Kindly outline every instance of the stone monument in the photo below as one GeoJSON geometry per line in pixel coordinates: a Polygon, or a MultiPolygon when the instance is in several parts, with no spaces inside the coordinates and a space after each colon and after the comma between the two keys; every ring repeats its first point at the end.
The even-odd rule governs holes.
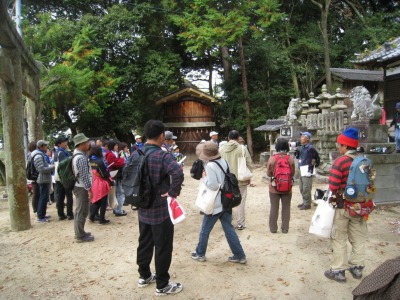
{"type": "Polygon", "coordinates": [[[377,93],[372,99],[366,87],[358,86],[350,90],[349,97],[353,103],[354,109],[351,115],[351,126],[357,128],[359,131],[359,146],[363,147],[366,153],[389,153],[394,150],[393,145],[394,144],[388,143],[388,127],[385,125],[380,125],[379,122],[382,113],[379,103],[379,96],[377,93]]]}
{"type": "Polygon", "coordinates": [[[306,128],[302,126],[298,119],[299,115],[300,116],[303,109],[302,102],[300,98],[292,98],[289,104],[289,106],[287,110],[286,120],[286,124],[280,128],[280,136],[284,138],[298,140],[300,135],[300,131],[305,131],[306,128]]]}

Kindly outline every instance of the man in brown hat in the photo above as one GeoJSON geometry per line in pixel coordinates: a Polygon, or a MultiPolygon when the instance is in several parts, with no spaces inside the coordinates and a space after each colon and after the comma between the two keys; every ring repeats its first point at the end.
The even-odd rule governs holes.
{"type": "Polygon", "coordinates": [[[74,219],[74,229],[77,242],[89,242],[94,240],[94,236],[92,236],[90,232],[85,232],[84,227],[89,212],[90,200],[92,197],[92,174],[90,165],[86,154],[90,147],[89,139],[82,132],[74,136],[73,141],[75,146],[74,155],[72,162],[73,168],[73,172],[78,176],[73,190],[76,200],[76,207],[74,219]]]}

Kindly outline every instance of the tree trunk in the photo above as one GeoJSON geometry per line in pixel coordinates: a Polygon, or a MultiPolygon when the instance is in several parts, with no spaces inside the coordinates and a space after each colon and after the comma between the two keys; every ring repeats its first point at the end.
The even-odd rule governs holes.
{"type": "Polygon", "coordinates": [[[24,107],[22,100],[22,80],[21,59],[20,52],[14,48],[3,48],[2,51],[6,60],[8,60],[10,68],[13,72],[13,79],[5,81],[4,78],[0,79],[1,105],[2,110],[4,141],[4,160],[6,168],[6,177],[11,228],[11,230],[16,231],[31,229],[28,195],[26,183],[25,162],[24,150],[22,146],[23,142],[23,129],[24,107]]]}
{"type": "Polygon", "coordinates": [[[210,96],[213,96],[213,71],[212,58],[210,53],[208,50],[208,67],[209,75],[208,79],[209,91],[210,96]]]}
{"type": "Polygon", "coordinates": [[[328,24],[328,18],[329,8],[331,0],[326,0],[321,10],[321,29],[323,38],[324,48],[324,64],[326,79],[326,83],[328,92],[333,92],[331,91],[332,85],[331,73],[330,69],[331,65],[330,58],[330,49],[328,33],[328,28],[327,30],[328,24]]]}
{"type": "Polygon", "coordinates": [[[289,65],[291,77],[292,79],[293,87],[295,91],[296,98],[300,98],[300,91],[296,73],[295,70],[294,64],[292,58],[287,49],[289,46],[290,48],[290,41],[288,36],[287,25],[285,28],[286,39],[286,43],[284,42],[283,41],[283,46],[286,50],[287,56],[289,61],[289,65]]]}
{"type": "Polygon", "coordinates": [[[244,55],[244,51],[242,42],[242,38],[239,38],[238,44],[239,48],[240,66],[241,66],[242,76],[242,84],[244,100],[245,113],[246,125],[247,143],[248,149],[251,155],[252,157],[253,155],[253,148],[252,135],[250,119],[250,102],[248,94],[248,90],[247,79],[245,62],[244,55]]]}
{"type": "Polygon", "coordinates": [[[331,91],[332,85],[331,73],[330,69],[331,65],[330,58],[330,49],[328,33],[328,17],[329,9],[331,2],[331,0],[319,0],[322,2],[320,2],[316,0],[311,0],[311,2],[318,6],[320,8],[321,12],[321,27],[320,27],[323,39],[324,49],[324,66],[326,78],[326,82],[328,93],[333,92],[331,91]]]}
{"type": "Polygon", "coordinates": [[[229,57],[228,47],[222,46],[220,48],[222,63],[224,71],[224,80],[227,81],[230,79],[231,72],[232,66],[229,57]]]}

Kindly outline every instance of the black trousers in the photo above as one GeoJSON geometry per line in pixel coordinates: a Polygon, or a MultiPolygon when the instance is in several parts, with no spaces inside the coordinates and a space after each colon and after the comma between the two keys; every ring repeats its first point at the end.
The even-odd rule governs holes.
{"type": "Polygon", "coordinates": [[[66,190],[60,181],[56,181],[55,185],[54,186],[54,192],[58,214],[59,217],[65,216],[64,209],[64,202],[65,196],[67,199],[67,216],[74,216],[73,209],[73,199],[72,190],[66,190]]]}
{"type": "Polygon", "coordinates": [[[95,216],[98,212],[100,209],[99,220],[100,222],[104,222],[105,220],[105,216],[107,205],[107,201],[108,195],[105,196],[99,200],[91,204],[90,209],[90,214],[89,218],[92,220],[94,220],[95,216]]]}
{"type": "Polygon", "coordinates": [[[35,213],[37,212],[37,208],[39,199],[39,188],[38,184],[34,181],[32,181],[32,205],[33,213],[35,213]]]}
{"type": "Polygon", "coordinates": [[[150,265],[153,255],[153,251],[155,254],[155,270],[157,275],[156,280],[157,289],[161,289],[167,286],[170,278],[169,269],[171,264],[173,247],[174,226],[169,218],[160,224],[154,225],[145,224],[139,221],[139,245],[137,249],[137,261],[139,274],[141,278],[148,278],[151,274],[150,265]]]}

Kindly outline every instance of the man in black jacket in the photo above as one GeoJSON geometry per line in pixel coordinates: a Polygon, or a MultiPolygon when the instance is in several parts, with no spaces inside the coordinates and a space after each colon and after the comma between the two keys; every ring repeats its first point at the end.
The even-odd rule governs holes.
{"type": "MultiPolygon", "coordinates": [[[[56,173],[55,180],[55,186],[54,190],[57,209],[58,215],[60,221],[65,219],[72,220],[74,219],[73,210],[73,199],[72,190],[66,190],[62,184],[59,179],[56,173]],[[67,215],[65,215],[64,208],[64,202],[65,196],[67,199],[67,215]]],[[[57,164],[71,156],[71,152],[67,151],[69,138],[64,136],[61,136],[54,142],[57,147],[54,159],[55,164],[57,164]]]]}
{"type": "Polygon", "coordinates": [[[306,210],[311,208],[311,202],[312,180],[312,174],[317,161],[318,153],[310,141],[311,139],[311,134],[308,132],[302,132],[300,140],[301,147],[298,159],[299,168],[307,170],[303,171],[300,170],[300,179],[299,183],[300,191],[304,202],[297,206],[302,210],[306,210]]]}

